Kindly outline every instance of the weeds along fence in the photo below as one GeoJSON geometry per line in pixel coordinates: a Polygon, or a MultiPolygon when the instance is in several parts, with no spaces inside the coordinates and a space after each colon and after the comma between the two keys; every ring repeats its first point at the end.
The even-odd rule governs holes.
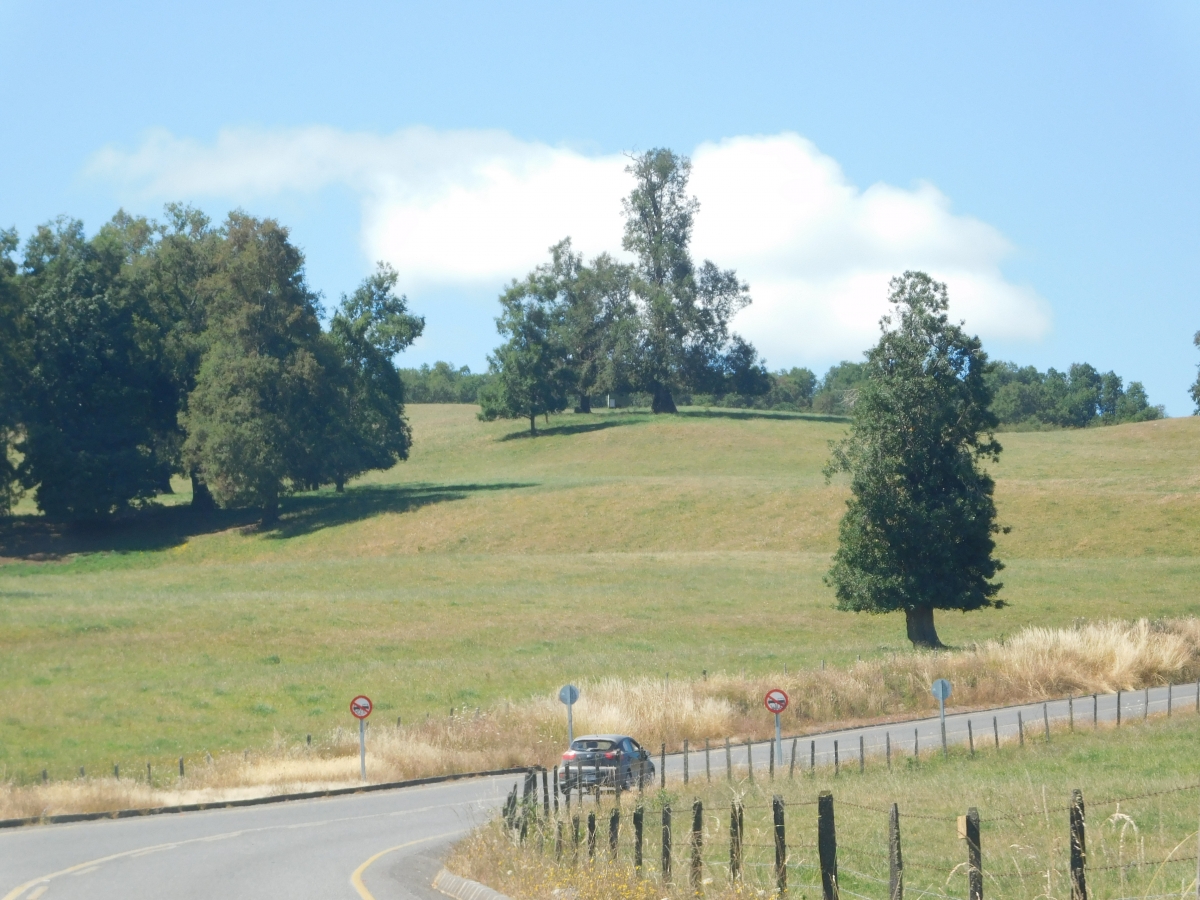
{"type": "Polygon", "coordinates": [[[929,815],[892,805],[838,801],[832,792],[805,793],[802,777],[757,783],[747,780],[691,795],[677,789],[590,794],[581,804],[550,789],[549,773],[542,769],[513,786],[491,835],[510,856],[502,865],[519,867],[535,882],[524,885],[531,896],[572,890],[572,897],[615,896],[645,897],[766,894],[835,900],[901,900],[905,897],[956,900],[1066,898],[1073,900],[1146,900],[1169,897],[1200,898],[1197,821],[1200,784],[1190,783],[1137,795],[1088,799],[1078,790],[1052,804],[1045,796],[1040,806],[991,812],[967,804],[957,815],[929,815]]]}

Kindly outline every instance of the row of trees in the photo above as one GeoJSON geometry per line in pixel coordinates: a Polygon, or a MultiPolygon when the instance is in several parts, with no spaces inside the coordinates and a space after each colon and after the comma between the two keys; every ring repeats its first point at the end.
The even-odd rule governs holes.
{"type": "Polygon", "coordinates": [[[654,413],[676,412],[675,395],[689,393],[761,395],[768,391],[771,381],[754,348],[728,329],[733,315],[751,302],[747,287],[732,270],[723,270],[710,261],[696,265],[690,251],[693,222],[699,203],[686,193],[691,161],[666,149],[654,149],[634,158],[628,168],[636,185],[624,202],[625,226],[623,246],[636,260],[629,266],[604,253],[587,263],[566,238],[550,249],[551,259],[503,292],[497,328],[506,341],[488,358],[494,379],[480,394],[481,417],[527,418],[535,431],[537,416],[565,410],[571,395],[578,396],[580,409],[590,411],[590,398],[598,393],[648,393],[654,413]]]}
{"type": "Polygon", "coordinates": [[[407,456],[411,436],[403,412],[403,384],[391,359],[422,333],[423,319],[408,314],[406,299],[395,294],[396,273],[383,264],[350,295],[343,295],[327,329],[321,328],[319,298],[305,283],[303,255],[276,221],[233,212],[219,228],[194,208],[172,205],[163,223],[119,213],[89,240],[80,222],[62,219],[36,229],[18,262],[18,236],[10,230],[0,236],[0,506],[7,511],[23,490],[33,490],[40,510],[67,519],[99,519],[168,491],[173,473],[191,477],[194,506],[261,506],[268,521],[276,515],[282,493],[345,481],[369,469],[388,467],[407,456]]]}
{"type": "MultiPolygon", "coordinates": [[[[1195,404],[1195,410],[1194,414],[1200,415],[1200,372],[1198,372],[1197,377],[1195,381],[1189,390],[1189,392],[1195,404]]],[[[1195,346],[1200,350],[1200,330],[1194,336],[1193,341],[1195,346]]]]}

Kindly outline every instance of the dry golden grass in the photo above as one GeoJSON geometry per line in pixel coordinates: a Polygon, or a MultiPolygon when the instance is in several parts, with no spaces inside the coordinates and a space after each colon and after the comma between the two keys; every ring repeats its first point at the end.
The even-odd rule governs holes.
{"type": "MultiPolygon", "coordinates": [[[[990,641],[962,651],[884,657],[838,668],[756,677],[717,673],[695,680],[605,679],[580,682],[581,697],[574,710],[576,733],[630,733],[652,747],[664,742],[673,751],[683,740],[768,738],[772,720],[761,711],[761,698],[770,687],[784,687],[795,700],[787,719],[790,732],[800,734],[833,726],[913,716],[936,708],[927,686],[940,676],[952,680],[956,708],[975,708],[1078,694],[1183,682],[1200,677],[1200,619],[1090,623],[1067,629],[1028,628],[1006,641],[990,641]]],[[[152,788],[144,782],[103,778],[18,787],[10,785],[0,796],[0,818],[199,802],[318,789],[355,783],[359,776],[356,731],[338,728],[311,746],[279,737],[264,751],[221,755],[211,762],[191,766],[183,781],[166,775],[152,788]]],[[[459,708],[456,715],[395,727],[378,717],[368,736],[368,779],[377,782],[533,764],[555,765],[566,740],[563,708],[555,696],[538,696],[485,709],[459,708]]]]}

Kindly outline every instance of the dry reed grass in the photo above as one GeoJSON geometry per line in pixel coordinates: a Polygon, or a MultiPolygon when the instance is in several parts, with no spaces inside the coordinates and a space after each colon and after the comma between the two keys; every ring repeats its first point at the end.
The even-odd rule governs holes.
{"type": "MultiPolygon", "coordinates": [[[[954,706],[964,709],[1193,680],[1200,676],[1200,620],[1192,618],[1160,621],[1100,622],[1063,629],[1031,627],[1009,638],[954,651],[899,655],[860,662],[848,668],[807,671],[750,679],[719,672],[698,680],[608,679],[580,683],[581,697],[574,711],[576,733],[613,732],[634,734],[649,746],[676,749],[683,740],[767,738],[773,721],[762,709],[761,698],[770,687],[784,687],[794,700],[785,720],[794,734],[876,720],[901,719],[936,708],[927,686],[940,676],[954,683],[954,706]]],[[[25,786],[8,783],[0,787],[0,818],[214,801],[318,789],[355,783],[359,776],[356,733],[339,728],[311,747],[277,738],[271,746],[241,755],[227,754],[188,769],[187,778],[161,777],[153,785],[128,779],[101,778],[25,786]]],[[[397,727],[377,720],[368,737],[368,779],[377,782],[558,761],[567,734],[562,706],[554,696],[539,696],[515,703],[397,727]]]]}

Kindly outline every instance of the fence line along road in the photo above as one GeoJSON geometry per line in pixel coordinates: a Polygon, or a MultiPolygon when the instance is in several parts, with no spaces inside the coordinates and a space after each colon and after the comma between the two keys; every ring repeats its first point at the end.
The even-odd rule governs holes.
{"type": "MultiPolygon", "coordinates": [[[[1092,694],[971,711],[946,714],[944,742],[940,718],[936,716],[784,737],[784,758],[773,762],[785,775],[792,769],[805,772],[814,765],[861,768],[867,756],[901,757],[942,751],[943,746],[972,745],[977,751],[1002,742],[1021,742],[1034,736],[1045,738],[1050,726],[1068,724],[1077,729],[1088,730],[1102,723],[1126,723],[1154,714],[1200,715],[1200,682],[1100,694],[1092,694]]],[[[742,771],[752,767],[756,775],[767,776],[773,761],[773,738],[729,745],[728,752],[724,743],[711,742],[706,767],[706,750],[688,746],[688,752],[668,752],[665,757],[665,774],[680,778],[686,770],[690,779],[726,777],[727,755],[732,766],[742,771]]]]}

